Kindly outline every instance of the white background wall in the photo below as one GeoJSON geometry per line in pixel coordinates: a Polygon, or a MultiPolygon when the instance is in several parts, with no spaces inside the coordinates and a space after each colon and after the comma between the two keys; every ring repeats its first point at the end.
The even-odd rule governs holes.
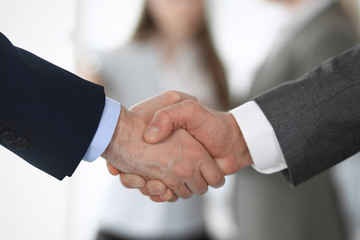
{"type": "MultiPolygon", "coordinates": [[[[69,215],[69,199],[67,198],[69,190],[69,180],[60,182],[48,176],[2,148],[0,148],[0,239],[48,239],[61,240],[68,239],[69,234],[67,222],[69,215]]],[[[38,54],[66,68],[71,70],[73,65],[73,52],[70,35],[74,21],[74,3],[70,0],[57,1],[53,0],[36,0],[32,1],[10,0],[0,0],[0,31],[7,35],[14,43],[38,54]]]]}
{"type": "MultiPolygon", "coordinates": [[[[100,205],[103,186],[109,178],[103,159],[91,164],[82,162],[72,178],[60,182],[31,166],[22,160],[0,147],[0,239],[20,240],[25,239],[50,240],[89,240],[95,234],[97,225],[96,215],[100,205]]],[[[46,59],[71,71],[75,70],[77,57],[88,49],[105,49],[125,43],[132,31],[141,4],[141,0],[33,0],[0,0],[0,30],[15,44],[37,54],[46,59]]],[[[238,1],[234,0],[210,0],[210,19],[221,56],[228,67],[232,89],[237,94],[245,93],[254,70],[270,46],[283,19],[282,10],[276,7],[271,8],[259,0],[238,1]]]]}

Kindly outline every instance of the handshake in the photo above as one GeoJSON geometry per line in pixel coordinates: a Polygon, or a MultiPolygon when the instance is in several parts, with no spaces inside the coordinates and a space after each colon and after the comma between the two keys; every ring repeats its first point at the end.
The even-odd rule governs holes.
{"type": "Polygon", "coordinates": [[[230,113],[222,113],[211,110],[203,106],[192,96],[180,92],[168,91],[136,105],[129,110],[122,106],[118,122],[113,136],[109,145],[102,155],[106,159],[109,172],[113,175],[120,175],[120,179],[123,185],[128,188],[138,188],[143,194],[148,196],[154,201],[160,202],[165,201],[176,201],[178,197],[188,198],[195,194],[204,194],[207,190],[209,185],[216,188],[220,187],[225,183],[224,175],[232,174],[253,163],[247,146],[236,120],[230,113]]]}

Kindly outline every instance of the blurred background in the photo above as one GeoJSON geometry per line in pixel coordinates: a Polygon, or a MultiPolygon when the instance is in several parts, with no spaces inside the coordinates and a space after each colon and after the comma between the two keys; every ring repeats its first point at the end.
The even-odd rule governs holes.
{"type": "MultiPolygon", "coordinates": [[[[110,52],[127,47],[143,14],[144,0],[35,0],[31,1],[17,0],[0,0],[0,29],[15,45],[28,50],[72,72],[91,78],[95,78],[106,61],[101,58],[101,53],[110,52]]],[[[103,158],[91,163],[82,162],[72,177],[59,182],[0,147],[0,239],[75,240],[84,240],[95,239],[102,226],[104,206],[109,190],[109,183],[115,178],[108,175],[103,158]]],[[[294,11],[281,1],[249,0],[245,1],[225,0],[206,0],[204,12],[214,47],[226,73],[231,106],[239,105],[251,95],[253,83],[266,60],[278,53],[278,41],[294,18],[294,11]]],[[[234,190],[238,187],[239,176],[230,176],[226,188],[210,192],[204,214],[206,231],[214,239],[252,239],[246,237],[244,226],[240,224],[237,214],[234,190]]],[[[331,175],[344,225],[348,239],[360,239],[360,158],[355,156],[350,160],[342,163],[331,175]]],[[[347,0],[342,2],[355,36],[360,28],[360,0],[347,0]]],[[[130,204],[120,198],[116,199],[119,204],[130,204]]],[[[132,219],[128,216],[117,216],[121,219],[132,219]]],[[[125,191],[119,182],[118,189],[125,191]]],[[[284,181],[284,187],[291,189],[284,181]]]]}

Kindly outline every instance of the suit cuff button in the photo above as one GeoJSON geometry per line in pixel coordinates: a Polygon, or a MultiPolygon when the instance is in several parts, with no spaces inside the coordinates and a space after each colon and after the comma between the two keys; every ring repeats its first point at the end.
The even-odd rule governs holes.
{"type": "Polygon", "coordinates": [[[12,144],[16,139],[17,138],[14,132],[12,131],[6,131],[0,135],[0,139],[2,139],[3,143],[8,144],[12,144]]]}
{"type": "Polygon", "coordinates": [[[14,143],[15,147],[19,150],[25,150],[29,147],[30,143],[28,139],[24,137],[19,137],[21,138],[17,138],[14,143]]]}

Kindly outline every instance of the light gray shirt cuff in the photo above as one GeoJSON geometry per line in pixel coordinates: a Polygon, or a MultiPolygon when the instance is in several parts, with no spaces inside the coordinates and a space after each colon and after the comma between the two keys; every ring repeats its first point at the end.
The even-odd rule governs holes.
{"type": "Polygon", "coordinates": [[[107,97],[106,98],[104,109],[97,130],[83,159],[84,161],[91,162],[95,161],[105,150],[108,145],[109,145],[117,124],[121,109],[121,104],[107,97]]]}

